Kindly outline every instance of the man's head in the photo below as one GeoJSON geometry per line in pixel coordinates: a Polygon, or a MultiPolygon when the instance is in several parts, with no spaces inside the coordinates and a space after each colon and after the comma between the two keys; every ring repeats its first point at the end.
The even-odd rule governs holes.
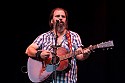
{"type": "Polygon", "coordinates": [[[60,32],[63,31],[65,28],[68,28],[68,25],[67,25],[68,24],[68,14],[67,14],[67,11],[62,8],[56,8],[52,10],[51,14],[50,14],[49,25],[50,25],[50,27],[53,29],[53,28],[57,28],[57,30],[60,32]],[[58,22],[58,25],[57,25],[57,22],[58,22]],[[58,27],[58,28],[57,27],[58,27]]]}

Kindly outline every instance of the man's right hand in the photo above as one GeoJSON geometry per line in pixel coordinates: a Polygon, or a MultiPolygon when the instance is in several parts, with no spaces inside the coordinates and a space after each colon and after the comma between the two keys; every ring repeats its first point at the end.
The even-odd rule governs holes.
{"type": "Polygon", "coordinates": [[[47,50],[42,50],[42,54],[41,52],[40,57],[44,60],[49,58],[51,52],[47,50]]]}

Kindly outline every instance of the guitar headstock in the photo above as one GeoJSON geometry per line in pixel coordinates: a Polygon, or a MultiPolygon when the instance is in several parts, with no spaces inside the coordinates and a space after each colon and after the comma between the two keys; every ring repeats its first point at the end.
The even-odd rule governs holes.
{"type": "Polygon", "coordinates": [[[106,48],[110,47],[110,48],[114,46],[114,44],[112,40],[109,41],[100,43],[101,44],[97,44],[97,47],[100,48],[106,48]]]}

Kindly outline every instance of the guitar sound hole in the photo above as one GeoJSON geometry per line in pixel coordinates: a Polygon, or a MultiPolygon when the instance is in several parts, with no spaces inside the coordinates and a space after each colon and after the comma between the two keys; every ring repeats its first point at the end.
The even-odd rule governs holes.
{"type": "Polygon", "coordinates": [[[56,64],[59,63],[59,57],[57,56],[55,57],[53,57],[52,60],[52,64],[56,64]]]}

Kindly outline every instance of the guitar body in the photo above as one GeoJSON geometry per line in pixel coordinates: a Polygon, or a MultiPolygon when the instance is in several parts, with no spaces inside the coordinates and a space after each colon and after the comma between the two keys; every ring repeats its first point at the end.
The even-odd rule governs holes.
{"type": "MultiPolygon", "coordinates": [[[[46,61],[45,59],[44,64],[46,64],[46,67],[43,66],[43,62],[32,58],[30,56],[28,59],[27,65],[28,75],[29,79],[33,82],[41,82],[45,80],[53,73],[54,69],[54,65],[52,64],[51,63],[52,59],[52,55],[50,55],[50,56],[46,61]]],[[[56,65],[56,71],[62,71],[66,69],[69,65],[69,63],[68,59],[62,60],[60,60],[60,58],[59,59],[59,61],[56,65]]],[[[62,57],[68,53],[66,49],[62,47],[59,47],[57,50],[57,56],[59,57],[62,57]]]]}
{"type": "Polygon", "coordinates": [[[43,66],[42,62],[39,61],[29,57],[28,60],[27,67],[29,79],[33,82],[39,82],[43,81],[49,77],[52,72],[52,71],[43,70],[43,68],[42,64],[43,66]]]}
{"type": "MultiPolygon", "coordinates": [[[[63,59],[65,60],[59,60],[59,64],[57,68],[56,69],[57,71],[61,71],[65,70],[68,66],[69,64],[69,60],[67,59],[63,59]]],[[[67,50],[65,48],[61,47],[60,46],[57,50],[57,56],[60,57],[65,57],[66,54],[68,54],[67,50]]],[[[59,59],[60,59],[60,58],[59,57],[59,59]]]]}

